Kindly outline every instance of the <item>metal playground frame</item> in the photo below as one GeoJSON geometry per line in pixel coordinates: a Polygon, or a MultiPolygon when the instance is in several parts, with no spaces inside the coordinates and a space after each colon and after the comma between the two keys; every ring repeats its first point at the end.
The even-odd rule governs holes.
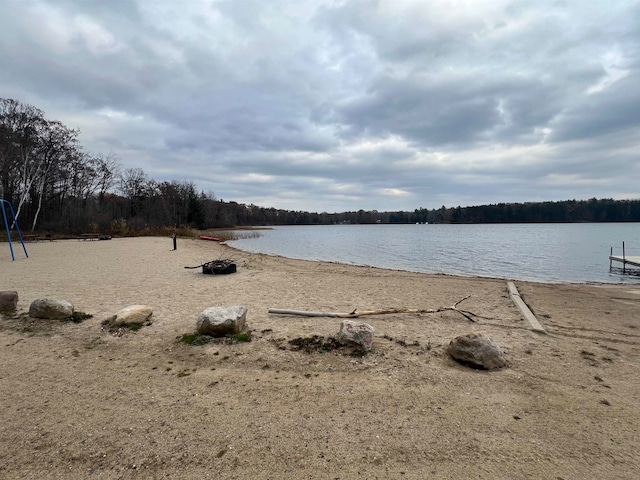
{"type": "Polygon", "coordinates": [[[17,222],[13,208],[10,202],[4,199],[0,199],[1,208],[9,246],[11,254],[12,261],[15,261],[15,257],[11,238],[9,222],[6,212],[6,207],[8,205],[11,218],[18,234],[19,239],[21,243],[26,257],[29,258],[26,248],[22,235],[17,222]]]}

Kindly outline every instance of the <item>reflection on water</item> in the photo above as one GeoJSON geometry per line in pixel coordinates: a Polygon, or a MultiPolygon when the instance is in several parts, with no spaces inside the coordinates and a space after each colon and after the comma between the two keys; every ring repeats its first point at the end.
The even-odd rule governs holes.
{"type": "Polygon", "coordinates": [[[229,242],[233,246],[247,251],[274,254],[293,258],[330,261],[428,273],[440,273],[481,276],[549,282],[569,282],[640,283],[638,275],[624,275],[616,269],[609,271],[610,246],[614,246],[614,254],[621,254],[621,243],[626,241],[626,255],[640,255],[640,223],[600,223],[595,224],[515,224],[507,225],[356,225],[275,227],[271,230],[260,231],[260,237],[229,242]]]}

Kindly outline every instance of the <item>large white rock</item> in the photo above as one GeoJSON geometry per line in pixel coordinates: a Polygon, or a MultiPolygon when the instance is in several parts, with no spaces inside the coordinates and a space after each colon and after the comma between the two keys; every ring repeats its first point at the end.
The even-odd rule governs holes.
{"type": "Polygon", "coordinates": [[[456,360],[464,364],[489,370],[499,368],[506,367],[508,364],[500,347],[490,338],[481,332],[477,332],[457,337],[450,342],[448,349],[451,356],[456,360]]]}
{"type": "Polygon", "coordinates": [[[70,301],[42,298],[41,299],[37,299],[32,302],[29,309],[29,316],[34,318],[51,319],[63,319],[73,316],[74,308],[70,301]]]}
{"type": "Polygon", "coordinates": [[[206,309],[198,316],[197,323],[197,330],[200,334],[218,337],[241,332],[245,328],[247,309],[243,306],[236,305],[227,307],[210,307],[206,309]]]}
{"type": "Polygon", "coordinates": [[[131,305],[117,312],[115,316],[111,317],[109,320],[110,325],[114,327],[129,325],[143,325],[149,321],[150,321],[153,312],[151,307],[146,305],[131,305]]]}
{"type": "Polygon", "coordinates": [[[337,336],[338,341],[343,344],[355,344],[361,346],[366,350],[371,350],[374,336],[374,328],[370,325],[362,322],[350,320],[342,320],[340,330],[337,336]]]}

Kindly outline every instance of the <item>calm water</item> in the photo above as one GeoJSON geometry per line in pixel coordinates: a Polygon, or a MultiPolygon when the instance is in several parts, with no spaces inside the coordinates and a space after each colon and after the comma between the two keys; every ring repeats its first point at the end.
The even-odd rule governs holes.
{"type": "Polygon", "coordinates": [[[640,276],[623,275],[620,271],[610,272],[608,256],[613,245],[615,254],[622,255],[622,242],[626,241],[626,255],[640,255],[640,223],[595,223],[589,224],[448,225],[356,225],[275,227],[271,230],[261,231],[261,237],[230,242],[235,247],[246,251],[273,254],[299,259],[331,261],[419,272],[482,276],[546,282],[575,282],[640,283],[640,276]]]}

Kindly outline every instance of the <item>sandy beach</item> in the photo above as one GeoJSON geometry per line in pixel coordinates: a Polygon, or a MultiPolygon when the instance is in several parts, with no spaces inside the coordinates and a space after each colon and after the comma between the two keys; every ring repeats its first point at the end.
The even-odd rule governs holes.
{"type": "Polygon", "coordinates": [[[0,244],[0,290],[19,291],[18,316],[0,316],[0,479],[169,479],[526,479],[632,479],[640,469],[640,285],[556,285],[515,282],[523,298],[549,333],[534,333],[508,296],[505,280],[418,274],[329,263],[311,262],[240,252],[214,242],[180,239],[175,252],[170,238],[135,238],[104,241],[68,240],[27,244],[30,259],[14,244],[17,260],[12,263],[7,244],[0,244]],[[376,329],[373,351],[361,358],[338,351],[307,353],[293,350],[288,341],[318,335],[329,337],[338,333],[341,319],[296,317],[268,314],[269,308],[340,312],[396,308],[435,309],[452,305],[469,295],[459,306],[477,315],[476,324],[455,312],[383,315],[361,318],[376,329]],[[207,306],[245,305],[248,309],[247,324],[254,338],[251,342],[190,346],[176,340],[183,334],[195,331],[197,317],[207,306]],[[494,371],[475,370],[458,364],[447,354],[447,345],[455,336],[482,330],[504,349],[510,367],[494,371]],[[42,297],[64,299],[93,317],[78,324],[25,318],[31,301],[42,297]],[[141,303],[153,307],[153,324],[117,337],[103,330],[102,321],[124,307],[141,303]],[[239,270],[231,275],[203,275],[200,269],[184,269],[218,258],[234,258],[239,270]]]}

